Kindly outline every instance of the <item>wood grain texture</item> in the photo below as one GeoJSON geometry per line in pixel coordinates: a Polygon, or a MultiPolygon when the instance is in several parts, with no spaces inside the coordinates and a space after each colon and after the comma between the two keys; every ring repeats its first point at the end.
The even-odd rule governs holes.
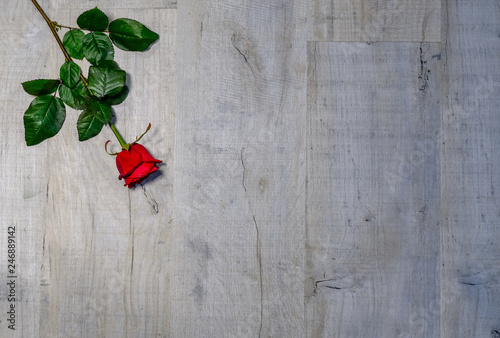
{"type": "Polygon", "coordinates": [[[315,337],[398,337],[410,333],[415,336],[434,337],[439,335],[439,321],[420,322],[420,314],[439,306],[439,166],[438,137],[440,120],[438,95],[439,63],[434,55],[440,54],[438,44],[390,43],[361,44],[357,43],[318,43],[308,44],[309,65],[308,98],[307,215],[307,254],[306,273],[308,336],[315,337]]]}
{"type": "Polygon", "coordinates": [[[442,249],[443,263],[441,287],[442,327],[441,333],[443,337],[496,337],[500,335],[500,253],[499,238],[500,200],[498,193],[500,182],[499,170],[500,138],[500,125],[498,116],[500,104],[500,61],[499,56],[500,4],[494,1],[460,2],[446,1],[443,36],[444,63],[442,87],[442,208],[442,249]]]}
{"type": "Polygon", "coordinates": [[[0,245],[2,257],[0,280],[0,305],[2,310],[0,336],[4,337],[15,336],[7,327],[7,313],[10,305],[7,301],[9,276],[8,267],[7,235],[8,227],[16,227],[16,255],[15,260],[17,281],[16,304],[16,330],[17,336],[27,336],[36,337],[39,332],[39,292],[40,274],[39,269],[42,255],[44,219],[46,200],[46,184],[48,176],[47,144],[43,144],[36,148],[27,148],[24,139],[24,131],[22,121],[22,115],[32,99],[22,89],[21,82],[33,79],[33,72],[25,65],[30,65],[37,69],[39,77],[49,77],[51,73],[50,54],[26,53],[30,49],[42,49],[44,40],[50,39],[50,32],[43,27],[33,25],[27,20],[17,20],[24,15],[33,16],[37,15],[35,8],[29,3],[19,3],[15,6],[2,6],[0,13],[0,30],[2,34],[0,41],[0,81],[3,87],[0,93],[0,104],[2,108],[0,130],[2,141],[0,148],[0,176],[3,182],[0,187],[1,222],[0,245]]]}
{"type": "Polygon", "coordinates": [[[199,337],[301,336],[305,335],[303,303],[304,214],[305,132],[306,95],[305,3],[301,1],[280,2],[276,1],[258,2],[241,0],[228,2],[186,1],[179,3],[179,40],[178,64],[183,73],[178,80],[178,110],[185,113],[176,117],[176,144],[175,153],[183,155],[176,157],[174,186],[176,227],[180,229],[176,250],[186,263],[178,265],[173,273],[178,277],[175,292],[182,301],[183,309],[175,314],[172,336],[199,337]]]}
{"type": "MultiPolygon", "coordinates": [[[[115,58],[128,73],[128,82],[131,92],[126,102],[114,108],[117,115],[116,124],[123,136],[130,142],[146,129],[149,121],[154,127],[143,139],[153,155],[163,160],[160,173],[148,180],[156,183],[142,186],[132,190],[123,187],[123,181],[119,181],[114,158],[107,155],[103,147],[106,140],[113,137],[109,129],[105,129],[99,136],[83,143],[78,143],[75,125],[78,112],[68,108],[65,125],[56,137],[46,142],[43,155],[47,162],[47,174],[43,187],[44,205],[40,207],[41,221],[38,249],[33,251],[41,256],[36,265],[39,303],[33,314],[40,317],[38,335],[45,337],[54,336],[77,337],[115,337],[164,335],[169,320],[168,277],[169,254],[167,249],[172,239],[168,232],[172,217],[172,193],[171,184],[173,164],[175,89],[176,11],[168,9],[113,9],[112,14],[117,17],[131,17],[144,22],[162,37],[147,53],[126,53],[116,49],[115,58]]],[[[44,39],[52,44],[44,50],[51,56],[50,67],[53,74],[57,74],[60,63],[64,58],[48,34],[44,39]]],[[[55,9],[49,14],[60,22],[74,22],[81,10],[55,9]]],[[[47,27],[37,13],[32,13],[36,28],[47,32],[47,27]]],[[[41,44],[38,48],[41,54],[44,49],[41,44]]],[[[23,222],[31,226],[37,223],[23,222]]]]}
{"type": "Polygon", "coordinates": [[[74,9],[79,9],[75,12],[78,16],[83,11],[89,10],[97,6],[100,10],[109,9],[135,9],[139,10],[144,9],[173,9],[177,8],[177,0],[149,0],[145,1],[129,0],[82,0],[78,1],[68,0],[59,0],[55,2],[50,1],[46,3],[47,8],[52,10],[55,9],[67,9],[69,6],[74,9]]]}
{"type": "Polygon", "coordinates": [[[364,41],[368,42],[383,41],[399,41],[436,42],[440,41],[441,26],[440,21],[441,11],[440,1],[425,0],[310,0],[308,8],[309,12],[308,40],[315,41],[364,41]]]}
{"type": "Polygon", "coordinates": [[[79,144],[75,127],[78,112],[68,108],[66,122],[57,136],[34,147],[25,146],[22,115],[32,98],[22,90],[21,81],[56,77],[63,58],[46,24],[28,0],[5,1],[0,14],[0,78],[1,130],[0,201],[0,312],[7,313],[7,226],[17,226],[17,331],[8,330],[5,314],[0,317],[0,337],[500,337],[499,201],[499,62],[500,6],[498,1],[364,1],[324,0],[260,1],[242,0],[194,1],[38,0],[52,19],[72,25],[82,11],[98,6],[112,18],[135,17],[160,34],[160,39],[147,53],[131,53],[115,50],[117,63],[129,74],[130,97],[116,108],[116,125],[128,142],[142,133],[150,121],[153,129],[140,141],[163,163],[160,172],[130,191],[119,181],[114,158],[104,153],[104,141],[112,139],[112,151],[119,148],[108,128],[95,138],[79,144]]]}

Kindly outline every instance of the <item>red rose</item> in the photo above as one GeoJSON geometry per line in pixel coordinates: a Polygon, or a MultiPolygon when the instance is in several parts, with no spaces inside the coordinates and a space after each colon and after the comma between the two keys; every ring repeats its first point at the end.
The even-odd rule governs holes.
{"type": "Polygon", "coordinates": [[[123,150],[116,156],[116,164],[120,174],[119,179],[125,179],[125,185],[131,188],[145,180],[147,177],[158,169],[157,163],[163,162],[154,158],[153,158],[144,146],[135,143],[130,145],[129,150],[123,150]]]}

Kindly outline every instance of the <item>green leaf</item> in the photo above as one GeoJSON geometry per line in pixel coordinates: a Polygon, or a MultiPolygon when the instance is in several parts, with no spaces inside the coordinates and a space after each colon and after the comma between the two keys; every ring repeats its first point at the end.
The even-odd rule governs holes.
{"type": "Polygon", "coordinates": [[[96,98],[92,97],[92,99],[89,107],[91,111],[95,116],[98,120],[104,124],[106,124],[110,121],[113,116],[113,111],[110,105],[96,98]]]}
{"type": "Polygon", "coordinates": [[[80,28],[92,31],[98,31],[103,32],[108,26],[109,22],[108,17],[101,11],[96,7],[83,13],[77,18],[77,23],[80,28]]]}
{"type": "Polygon", "coordinates": [[[81,71],[80,67],[75,63],[73,62],[66,62],[61,66],[60,71],[60,77],[64,85],[71,89],[75,87],[80,81],[81,71]]]}
{"type": "Polygon", "coordinates": [[[51,95],[43,95],[35,98],[31,103],[24,115],[25,139],[28,146],[36,145],[45,140],[56,135],[61,128],[64,122],[66,114],[64,103],[58,98],[51,95]]]}
{"type": "Polygon", "coordinates": [[[158,34],[150,30],[138,21],[125,18],[121,18],[111,22],[108,29],[110,34],[109,35],[112,41],[117,47],[126,51],[143,51],[149,48],[151,44],[152,44],[158,40],[159,36],[158,34]]]}
{"type": "Polygon", "coordinates": [[[64,85],[59,86],[59,96],[61,100],[71,108],[79,110],[87,108],[89,106],[90,94],[88,90],[83,83],[81,80],[72,90],[64,85]]]}
{"type": "Polygon", "coordinates": [[[106,67],[112,69],[116,69],[121,70],[121,69],[116,61],[110,60],[103,60],[105,61],[101,61],[98,66],[106,67]]]}
{"type": "Polygon", "coordinates": [[[84,141],[89,139],[99,134],[102,129],[104,125],[96,116],[91,109],[85,109],[80,115],[77,122],[77,126],[79,141],[84,141]]]}
{"type": "Polygon", "coordinates": [[[65,33],[63,40],[63,44],[70,56],[74,58],[79,60],[83,59],[83,38],[85,37],[85,33],[80,30],[76,29],[72,29],[65,33]]]}
{"type": "Polygon", "coordinates": [[[101,98],[107,95],[109,96],[113,96],[119,93],[122,89],[125,84],[126,74],[123,70],[114,68],[115,62],[111,61],[100,62],[98,66],[91,66],[89,69],[89,88],[93,94],[97,97],[101,98]]]}
{"type": "Polygon", "coordinates": [[[43,79],[34,80],[23,82],[22,85],[24,89],[28,94],[35,95],[41,95],[50,94],[56,91],[58,86],[60,82],[59,80],[43,79]]]}
{"type": "Polygon", "coordinates": [[[103,33],[99,32],[91,32],[86,35],[83,40],[83,53],[86,59],[91,63],[95,65],[99,62],[105,60],[113,60],[114,56],[114,51],[113,46],[108,36],[103,33]]]}
{"type": "Polygon", "coordinates": [[[129,90],[128,86],[125,85],[119,93],[113,96],[105,96],[102,101],[110,105],[118,105],[122,103],[126,98],[128,96],[129,90]]]}

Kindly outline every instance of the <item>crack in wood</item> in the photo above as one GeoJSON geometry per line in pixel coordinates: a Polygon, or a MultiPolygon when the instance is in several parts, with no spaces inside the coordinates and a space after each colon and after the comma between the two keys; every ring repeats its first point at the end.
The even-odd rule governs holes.
{"type": "Polygon", "coordinates": [[[244,163],[243,154],[244,148],[242,148],[240,154],[240,159],[243,171],[242,174],[242,184],[245,192],[246,194],[247,190],[245,183],[245,176],[246,168],[244,163]]]}
{"type": "Polygon", "coordinates": [[[130,275],[131,280],[132,278],[133,269],[134,261],[134,243],[135,245],[134,231],[131,214],[131,204],[130,191],[128,191],[129,208],[129,231],[131,235],[132,238],[131,239],[132,244],[131,245],[131,256],[130,275]]]}
{"type": "Polygon", "coordinates": [[[234,33],[231,38],[231,42],[233,46],[243,58],[245,62],[248,66],[253,76],[255,77],[255,74],[252,66],[250,62],[249,61],[249,52],[245,46],[245,41],[236,33],[234,33]]]}
{"type": "Polygon", "coordinates": [[[247,194],[247,189],[245,181],[246,179],[246,168],[244,158],[244,148],[242,148],[240,152],[240,160],[242,168],[242,185],[245,192],[245,196],[247,200],[252,217],[254,225],[256,232],[256,255],[259,268],[259,276],[260,298],[260,323],[258,337],[261,337],[263,322],[263,271],[261,249],[261,239],[260,235],[259,228],[250,200],[247,194]]]}
{"type": "Polygon", "coordinates": [[[331,284],[334,282],[339,280],[339,278],[329,278],[331,279],[318,280],[314,282],[314,290],[313,290],[315,294],[317,293],[319,288],[322,287],[337,290],[350,289],[354,287],[354,284],[350,285],[340,286],[342,285],[331,284]]]}
{"type": "Polygon", "coordinates": [[[427,90],[429,86],[428,82],[429,80],[430,69],[428,69],[427,65],[426,54],[423,47],[425,43],[420,43],[419,52],[419,58],[420,66],[418,78],[419,80],[419,91],[422,97],[423,96],[427,93],[427,90]]]}
{"type": "Polygon", "coordinates": [[[141,185],[142,189],[147,201],[150,205],[156,214],[158,214],[159,210],[157,201],[154,198],[147,194],[147,192],[145,187],[142,183],[141,185]]]}
{"type": "Polygon", "coordinates": [[[261,337],[263,321],[263,269],[262,265],[261,246],[261,241],[260,237],[259,228],[256,220],[255,215],[252,214],[252,216],[254,223],[256,231],[256,242],[257,258],[259,266],[260,291],[260,324],[258,337],[261,337]]]}

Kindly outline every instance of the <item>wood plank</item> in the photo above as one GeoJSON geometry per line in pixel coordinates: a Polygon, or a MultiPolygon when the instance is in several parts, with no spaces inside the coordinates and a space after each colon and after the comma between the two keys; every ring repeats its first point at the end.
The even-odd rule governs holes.
{"type": "Polygon", "coordinates": [[[305,43],[305,5],[303,1],[273,2],[238,1],[184,1],[179,4],[179,53],[178,111],[183,113],[176,117],[176,169],[174,185],[176,241],[174,249],[176,256],[182,257],[182,264],[177,264],[172,272],[176,277],[174,288],[179,308],[174,315],[172,337],[240,337],[261,336],[304,337],[303,284],[304,233],[305,115],[306,52],[305,43]]]}
{"type": "Polygon", "coordinates": [[[439,315],[431,311],[439,311],[439,165],[440,161],[438,138],[440,120],[438,98],[439,60],[439,45],[423,43],[379,43],[371,44],[310,42],[308,46],[309,68],[308,85],[307,228],[306,291],[307,331],[309,337],[397,337],[401,336],[438,337],[440,322],[432,317],[428,322],[420,319],[439,315]]]}
{"type": "Polygon", "coordinates": [[[37,15],[35,8],[29,3],[25,2],[12,6],[3,6],[0,15],[0,28],[2,35],[0,42],[0,81],[3,87],[0,93],[0,105],[2,109],[2,117],[0,125],[0,134],[2,138],[0,149],[0,176],[2,180],[0,187],[0,222],[2,230],[0,234],[1,261],[0,288],[2,295],[0,299],[1,319],[0,336],[5,337],[23,336],[28,337],[36,337],[39,331],[38,287],[40,278],[41,248],[43,244],[44,214],[46,201],[47,161],[47,144],[36,147],[27,147],[24,139],[23,114],[33,98],[22,90],[21,82],[50,76],[50,54],[40,55],[28,51],[43,47],[43,40],[50,39],[50,32],[32,24],[27,20],[17,20],[17,18],[37,15]],[[8,250],[8,227],[15,227],[14,273],[10,273],[8,250]],[[7,321],[11,305],[15,305],[15,331],[8,327],[11,323],[7,321]],[[10,302],[10,281],[15,281],[15,300],[10,302]]]}
{"type": "Polygon", "coordinates": [[[459,2],[445,1],[443,41],[444,61],[442,94],[443,128],[442,206],[443,223],[442,238],[443,265],[441,337],[500,337],[500,277],[500,250],[498,245],[500,200],[498,194],[500,187],[499,167],[500,163],[499,143],[500,125],[498,115],[500,104],[500,66],[498,36],[500,29],[500,9],[498,1],[459,2]]]}
{"type": "MultiPolygon", "coordinates": [[[[174,58],[176,46],[176,11],[168,9],[151,9],[131,10],[113,10],[114,15],[132,17],[145,23],[162,37],[147,53],[127,53],[115,49],[115,60],[128,72],[130,93],[126,101],[115,108],[117,128],[129,143],[145,130],[150,121],[153,128],[141,141],[154,156],[164,161],[160,173],[132,190],[123,187],[124,182],[119,180],[114,158],[105,153],[104,144],[107,139],[113,139],[111,150],[118,150],[117,142],[108,128],[91,140],[79,143],[75,128],[78,112],[70,109],[62,130],[48,145],[49,173],[47,191],[48,199],[46,210],[42,272],[40,292],[40,336],[113,337],[167,335],[169,318],[168,285],[169,275],[165,267],[169,264],[168,245],[172,239],[168,232],[172,214],[172,183],[173,162],[172,149],[174,140],[175,78],[174,58]]],[[[74,22],[81,10],[60,9],[50,14],[60,22],[74,22]]],[[[56,74],[63,58],[59,51],[54,49],[54,70],[56,74]]]]}
{"type": "Polygon", "coordinates": [[[441,5],[439,1],[429,0],[321,0],[314,0],[309,2],[308,11],[309,23],[308,32],[308,40],[313,41],[364,41],[368,42],[383,41],[403,41],[426,42],[440,42],[441,25],[440,16],[441,5]]]}
{"type": "MultiPolygon", "coordinates": [[[[70,0],[59,0],[56,2],[42,0],[39,2],[44,8],[46,7],[51,10],[73,8],[79,16],[84,10],[89,10],[97,6],[100,10],[109,9],[109,14],[117,9],[135,9],[139,10],[144,9],[177,9],[177,0],[146,0],[142,1],[134,0],[99,0],[98,2],[94,0],[82,0],[78,1],[70,0]],[[45,1],[47,3],[42,4],[45,1]]],[[[104,12],[108,15],[108,10],[104,12]]]]}

